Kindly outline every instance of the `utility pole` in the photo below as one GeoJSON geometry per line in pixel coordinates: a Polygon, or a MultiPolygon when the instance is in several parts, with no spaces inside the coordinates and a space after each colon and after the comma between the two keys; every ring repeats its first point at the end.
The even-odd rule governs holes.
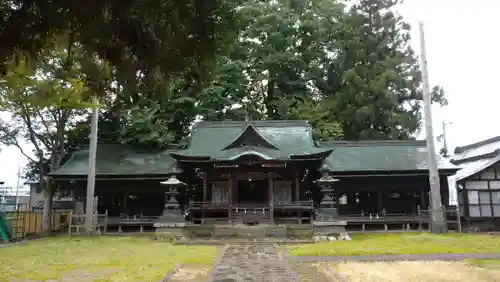
{"type": "Polygon", "coordinates": [[[450,125],[454,123],[450,122],[443,121],[442,126],[442,132],[443,130],[441,137],[442,135],[443,147],[449,157],[450,153],[448,150],[447,136],[446,129],[447,125],[450,125]]]}
{"type": "Polygon", "coordinates": [[[426,133],[428,157],[429,177],[431,197],[430,207],[431,211],[431,232],[437,234],[446,232],[446,226],[443,213],[440,189],[440,181],[437,163],[433,129],[432,118],[432,105],[427,66],[425,37],[423,24],[421,21],[419,24],[420,37],[421,57],[422,78],[423,86],[424,118],[426,133]]]}
{"type": "Polygon", "coordinates": [[[442,123],[442,127],[443,143],[443,147],[446,151],[448,153],[447,139],[446,136],[446,123],[444,120],[442,123]]]}
{"type": "Polygon", "coordinates": [[[92,102],[93,105],[91,117],[91,125],[89,153],[88,168],[86,202],[85,227],[87,235],[93,234],[94,229],[94,201],[95,179],[96,158],[97,144],[98,122],[98,105],[99,101],[97,97],[98,96],[94,96],[92,102]]]}

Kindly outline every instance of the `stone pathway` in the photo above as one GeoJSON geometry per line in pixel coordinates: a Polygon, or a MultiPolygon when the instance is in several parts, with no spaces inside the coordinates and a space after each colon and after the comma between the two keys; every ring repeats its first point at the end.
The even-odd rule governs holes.
{"type": "Polygon", "coordinates": [[[280,254],[279,247],[275,244],[248,244],[244,245],[232,245],[228,246],[219,262],[215,266],[213,270],[212,276],[208,281],[217,282],[301,282],[298,276],[290,267],[286,259],[280,254]]]}

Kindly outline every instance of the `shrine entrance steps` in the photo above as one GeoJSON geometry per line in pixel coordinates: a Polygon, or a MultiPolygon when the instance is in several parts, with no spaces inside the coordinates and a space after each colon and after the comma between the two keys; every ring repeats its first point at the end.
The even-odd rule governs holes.
{"type": "Polygon", "coordinates": [[[278,238],[287,238],[287,227],[283,225],[277,225],[263,224],[253,225],[237,224],[235,225],[215,226],[212,238],[217,239],[237,238],[244,239],[259,239],[271,237],[278,238]]]}
{"type": "Polygon", "coordinates": [[[211,225],[206,224],[202,225],[187,225],[185,231],[186,237],[174,241],[174,244],[191,245],[216,245],[258,243],[276,243],[280,244],[295,243],[313,243],[313,230],[311,225],[301,224],[292,225],[264,224],[251,225],[239,224],[223,224],[211,225]]]}

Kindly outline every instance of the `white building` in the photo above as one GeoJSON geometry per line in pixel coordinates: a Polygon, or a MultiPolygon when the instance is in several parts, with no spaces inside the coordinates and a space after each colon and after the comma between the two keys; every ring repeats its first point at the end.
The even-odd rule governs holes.
{"type": "Polygon", "coordinates": [[[461,210],[461,214],[465,219],[465,223],[472,227],[482,230],[500,229],[500,136],[464,146],[458,147],[455,150],[451,162],[461,168],[454,176],[449,177],[450,190],[458,191],[458,200],[461,210]]]}

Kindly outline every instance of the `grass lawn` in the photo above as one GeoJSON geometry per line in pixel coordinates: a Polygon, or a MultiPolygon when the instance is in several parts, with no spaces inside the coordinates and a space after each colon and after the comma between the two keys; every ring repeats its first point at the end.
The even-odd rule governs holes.
{"type": "Polygon", "coordinates": [[[207,246],[179,246],[164,242],[154,241],[147,238],[121,237],[60,237],[33,241],[14,246],[0,248],[0,277],[9,277],[12,281],[30,279],[40,281],[55,279],[79,278],[85,281],[157,281],[179,263],[203,265],[211,264],[220,251],[215,247],[207,246]]]}
{"type": "Polygon", "coordinates": [[[366,255],[393,254],[435,254],[458,253],[500,253],[500,236],[473,234],[451,234],[435,235],[427,233],[399,233],[397,234],[356,234],[352,236],[352,241],[334,241],[314,244],[294,245],[287,246],[292,254],[298,256],[333,256],[366,255]]]}

